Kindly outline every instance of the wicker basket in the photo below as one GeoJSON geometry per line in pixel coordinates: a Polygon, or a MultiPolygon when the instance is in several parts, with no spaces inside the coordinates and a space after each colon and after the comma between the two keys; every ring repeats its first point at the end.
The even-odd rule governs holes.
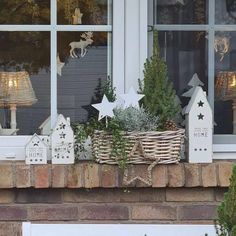
{"type": "MultiPolygon", "coordinates": [[[[124,133],[124,137],[127,139],[126,150],[128,158],[127,164],[150,164],[159,159],[158,163],[163,164],[177,163],[180,159],[180,155],[181,147],[184,141],[184,129],[179,129],[175,131],[165,131],[161,132],[157,131],[145,132],[132,132],[124,133]]],[[[118,164],[118,158],[111,155],[112,151],[112,135],[107,133],[103,131],[96,131],[92,138],[92,150],[97,162],[103,164],[118,164]]]]}

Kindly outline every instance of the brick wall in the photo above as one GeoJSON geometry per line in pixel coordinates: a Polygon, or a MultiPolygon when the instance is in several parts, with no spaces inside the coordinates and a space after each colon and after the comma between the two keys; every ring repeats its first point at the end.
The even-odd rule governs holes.
{"type": "MultiPolygon", "coordinates": [[[[233,163],[229,162],[220,162],[207,165],[184,164],[157,166],[153,171],[153,183],[150,188],[138,182],[128,187],[123,185],[122,178],[122,173],[116,166],[100,165],[92,163],[84,163],[68,166],[59,165],[27,166],[22,163],[2,163],[0,166],[0,236],[11,235],[21,236],[21,222],[25,221],[51,223],[129,223],[212,223],[215,216],[217,206],[223,198],[223,194],[227,189],[233,163]]],[[[144,165],[140,168],[146,170],[146,166],[144,165]]]]}

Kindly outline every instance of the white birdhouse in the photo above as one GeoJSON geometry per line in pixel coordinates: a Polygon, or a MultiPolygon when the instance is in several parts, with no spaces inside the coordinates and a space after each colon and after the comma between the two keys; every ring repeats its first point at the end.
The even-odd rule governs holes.
{"type": "Polygon", "coordinates": [[[74,134],[72,129],[69,123],[64,117],[61,113],[58,117],[55,128],[53,130],[51,136],[52,159],[52,164],[73,164],[74,162],[74,134]]]}
{"type": "Polygon", "coordinates": [[[37,134],[34,134],[32,138],[30,140],[26,145],[25,149],[26,153],[26,164],[47,164],[47,157],[48,145],[43,141],[40,138],[37,134]]]}
{"type": "Polygon", "coordinates": [[[190,163],[212,163],[212,151],[213,129],[213,122],[212,111],[205,94],[201,87],[197,86],[185,111],[187,124],[186,129],[186,133],[188,140],[188,158],[190,163]]]}

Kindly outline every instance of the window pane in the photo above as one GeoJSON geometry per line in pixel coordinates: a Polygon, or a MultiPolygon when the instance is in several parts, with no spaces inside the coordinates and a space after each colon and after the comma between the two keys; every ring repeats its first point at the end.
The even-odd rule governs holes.
{"type": "Polygon", "coordinates": [[[236,127],[233,129],[233,120],[236,119],[236,113],[234,116],[233,112],[234,102],[236,98],[236,73],[235,75],[236,68],[236,32],[216,32],[215,39],[215,76],[216,74],[215,83],[215,107],[214,109],[216,126],[215,127],[215,134],[229,134],[236,133],[236,127]]]}
{"type": "Polygon", "coordinates": [[[110,60],[111,34],[106,32],[58,32],[58,69],[58,94],[58,112],[70,117],[72,122],[85,122],[96,113],[96,111],[90,105],[101,101],[101,87],[110,75],[110,60]],[[93,42],[85,49],[81,50],[81,41],[79,40],[87,41],[92,40],[93,42]],[[72,46],[68,50],[68,45],[72,46]],[[82,37],[87,37],[86,40],[82,37]]]}
{"type": "Polygon", "coordinates": [[[19,0],[1,0],[0,3],[0,24],[50,24],[50,0],[23,0],[25,1],[19,0]]]}
{"type": "Polygon", "coordinates": [[[205,32],[201,32],[171,31],[160,31],[159,34],[159,42],[161,50],[161,54],[166,61],[167,65],[169,78],[173,81],[176,90],[183,103],[182,106],[185,106],[188,102],[190,98],[183,97],[182,94],[189,90],[191,87],[188,86],[188,83],[194,74],[197,73],[200,79],[204,84],[204,90],[207,91],[208,82],[207,73],[207,46],[205,38],[205,32]]]}
{"type": "MultiPolygon", "coordinates": [[[[18,133],[16,134],[32,134],[37,131],[40,124],[50,115],[50,54],[50,32],[0,32],[0,124],[5,129],[13,127],[11,123],[11,110],[16,106],[16,118],[18,133]]],[[[8,130],[5,130],[5,134],[12,131],[8,130]]],[[[1,129],[0,128],[0,135],[4,134],[1,129]]]]}
{"type": "Polygon", "coordinates": [[[61,0],[57,0],[57,5],[58,11],[57,9],[58,17],[58,24],[67,25],[67,24],[80,25],[104,25],[111,24],[112,20],[111,14],[112,12],[112,0],[61,0]]]}
{"type": "Polygon", "coordinates": [[[207,23],[208,15],[208,11],[207,9],[208,5],[208,1],[206,0],[199,0],[195,1],[191,0],[154,0],[154,9],[155,21],[154,19],[155,24],[205,24],[207,23]]]}
{"type": "Polygon", "coordinates": [[[218,24],[235,24],[236,22],[236,1],[234,0],[216,0],[215,9],[215,23],[218,24]]]}

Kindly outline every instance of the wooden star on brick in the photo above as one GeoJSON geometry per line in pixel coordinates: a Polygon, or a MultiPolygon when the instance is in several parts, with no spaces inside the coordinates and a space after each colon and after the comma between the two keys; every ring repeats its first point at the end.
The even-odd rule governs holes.
{"type": "Polygon", "coordinates": [[[140,182],[148,186],[152,186],[152,169],[158,164],[159,160],[160,159],[155,159],[150,157],[146,155],[145,150],[140,140],[137,140],[128,156],[131,158],[135,158],[135,156],[139,155],[143,157],[143,158],[151,161],[153,162],[149,165],[144,167],[144,165],[140,165],[136,164],[128,166],[125,170],[124,173],[123,183],[126,185],[135,185],[135,186],[140,182]]]}

